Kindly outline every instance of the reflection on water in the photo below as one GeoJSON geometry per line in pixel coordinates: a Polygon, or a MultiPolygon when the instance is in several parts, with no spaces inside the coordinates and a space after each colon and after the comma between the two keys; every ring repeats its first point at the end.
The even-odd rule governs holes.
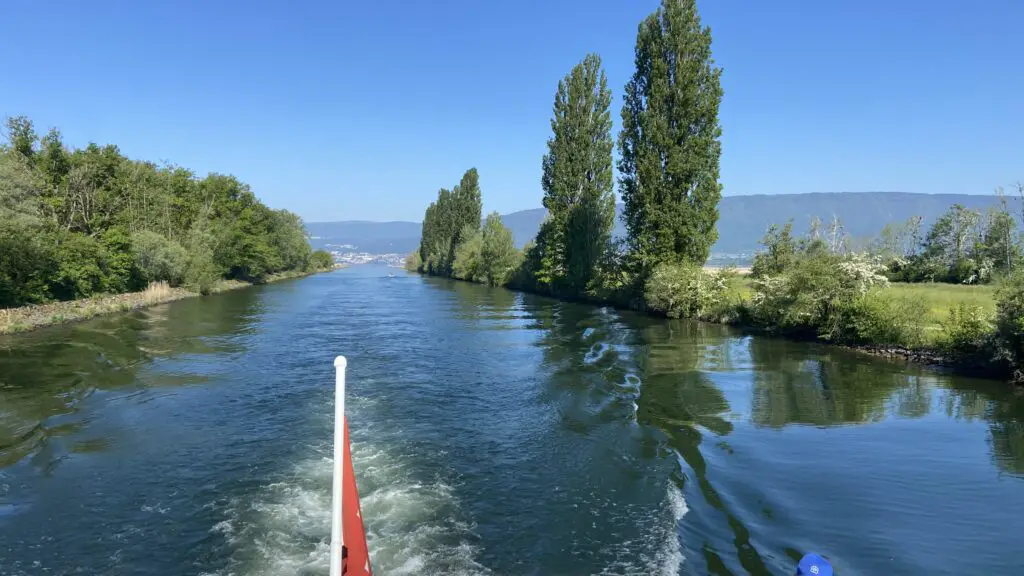
{"type": "Polygon", "coordinates": [[[1010,389],[999,383],[976,381],[954,381],[950,382],[941,399],[940,407],[948,417],[966,421],[983,421],[988,423],[990,449],[996,465],[1004,472],[1024,478],[1024,389],[1010,389]]]}
{"type": "MultiPolygon", "coordinates": [[[[82,323],[53,327],[21,335],[0,336],[0,468],[16,462],[51,439],[80,429],[87,422],[75,415],[79,403],[97,391],[203,383],[206,379],[200,370],[184,374],[152,372],[143,380],[138,379],[138,367],[156,362],[165,357],[185,355],[223,355],[240,351],[239,336],[252,330],[259,317],[259,307],[253,291],[244,290],[227,297],[222,295],[184,301],[119,315],[101,317],[82,323]]],[[[95,438],[71,447],[75,451],[101,451],[107,440],[95,438]]]]}

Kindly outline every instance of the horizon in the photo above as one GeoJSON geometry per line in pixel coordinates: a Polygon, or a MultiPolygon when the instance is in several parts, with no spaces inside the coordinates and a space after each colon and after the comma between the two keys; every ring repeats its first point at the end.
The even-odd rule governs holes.
{"type": "MultiPolygon", "coordinates": [[[[551,6],[538,0],[496,5],[457,0],[438,5],[403,4],[339,6],[321,1],[299,6],[269,1],[237,8],[188,0],[106,5],[16,3],[8,9],[10,46],[0,57],[12,80],[2,114],[29,116],[40,133],[58,127],[69,146],[80,148],[91,142],[117,145],[127,157],[159,162],[165,159],[204,175],[210,172],[236,175],[271,207],[290,209],[309,221],[417,222],[440,188],[453,186],[468,167],[479,168],[485,212],[508,214],[541,206],[540,170],[557,82],[588,52],[600,53],[612,92],[613,137],[619,132],[623,88],[632,71],[636,27],[659,3],[654,0],[633,3],[568,1],[551,6]],[[51,30],[47,42],[38,43],[39,29],[51,30]]],[[[925,11],[877,0],[809,5],[797,0],[752,5],[738,11],[724,4],[698,0],[703,23],[712,28],[714,60],[723,70],[721,183],[724,197],[816,193],[821,190],[904,190],[908,193],[987,195],[1024,178],[1018,160],[1024,156],[1024,111],[1016,102],[1024,83],[1016,68],[1017,22],[1024,20],[1024,4],[1003,0],[972,6],[950,0],[928,3],[925,11]]]]}
{"type": "MultiPolygon", "coordinates": [[[[933,193],[923,192],[876,191],[838,191],[834,192],[813,192],[766,194],[762,193],[733,195],[727,197],[723,196],[723,201],[727,198],[766,197],[777,197],[781,198],[795,196],[857,194],[891,194],[933,196],[969,196],[982,198],[987,197],[995,198],[1000,195],[994,193],[984,194],[933,193]]],[[[356,224],[360,223],[371,224],[422,224],[422,220],[381,220],[359,219],[323,220],[302,220],[306,224],[330,224],[339,223],[356,224]]],[[[503,217],[538,210],[545,210],[542,205],[537,207],[521,209],[498,214],[503,217]]],[[[1024,197],[1023,195],[1015,191],[1008,191],[1003,194],[1007,198],[1024,197]]],[[[616,208],[623,206],[621,199],[616,198],[616,208]]]]}

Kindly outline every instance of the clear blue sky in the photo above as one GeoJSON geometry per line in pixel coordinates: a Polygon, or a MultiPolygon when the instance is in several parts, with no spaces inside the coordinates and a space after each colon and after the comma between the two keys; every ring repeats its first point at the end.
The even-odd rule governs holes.
{"type": "MultiPolygon", "coordinates": [[[[199,172],[230,172],[248,183],[271,206],[292,209],[309,221],[346,219],[417,220],[440,187],[452,186],[470,165],[480,169],[485,211],[506,212],[540,206],[540,168],[557,80],[590,50],[602,55],[611,84],[617,133],[622,89],[631,73],[636,24],[659,3],[655,0],[248,1],[162,0],[93,2],[5,0],[0,56],[4,85],[0,90],[0,114],[30,116],[42,131],[56,125],[70,144],[115,143],[130,157],[171,161],[199,172]]],[[[724,69],[722,182],[727,195],[792,192],[892,190],[983,194],[1024,179],[1024,46],[1024,0],[773,0],[702,0],[703,21],[713,28],[715,58],[724,69]]]]}

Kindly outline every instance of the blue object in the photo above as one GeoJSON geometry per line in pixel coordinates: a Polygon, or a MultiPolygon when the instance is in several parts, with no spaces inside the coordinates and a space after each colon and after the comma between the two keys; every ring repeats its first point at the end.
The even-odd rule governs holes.
{"type": "Polygon", "coordinates": [[[804,556],[800,561],[797,567],[797,576],[833,576],[833,569],[829,561],[816,553],[811,553],[804,556]]]}

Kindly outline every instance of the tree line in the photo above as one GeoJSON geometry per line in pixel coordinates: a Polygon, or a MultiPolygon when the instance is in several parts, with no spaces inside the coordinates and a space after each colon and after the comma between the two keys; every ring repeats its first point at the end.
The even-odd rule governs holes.
{"type": "Polygon", "coordinates": [[[614,221],[615,191],[610,89],[598,54],[588,54],[558,83],[553,104],[552,131],[541,164],[543,203],[549,213],[537,235],[520,253],[496,213],[488,217],[481,230],[479,190],[476,171],[472,169],[453,191],[443,190],[425,212],[420,250],[410,258],[409,265],[429,274],[472,279],[566,297],[636,302],[642,299],[643,287],[658,267],[703,265],[717,237],[720,141],[718,111],[722,96],[721,71],[712,61],[710,28],[702,25],[694,0],[663,0],[662,5],[639,24],[634,54],[635,70],[625,89],[621,117],[623,127],[617,138],[619,183],[627,229],[625,241],[613,242],[611,234],[614,221]],[[472,193],[465,189],[471,171],[472,193]]]}
{"type": "Polygon", "coordinates": [[[201,179],[184,167],[127,159],[116,146],[91,143],[81,150],[68,147],[55,127],[40,137],[30,119],[20,116],[6,119],[6,144],[0,146],[0,308],[137,290],[154,281],[182,285],[206,294],[221,278],[258,282],[279,271],[329,269],[333,260],[327,252],[312,252],[300,217],[286,210],[272,210],[259,201],[248,186],[232,176],[212,173],[201,179]]]}
{"type": "Polygon", "coordinates": [[[535,238],[519,252],[496,214],[492,214],[481,229],[479,179],[472,169],[454,190],[442,190],[426,211],[420,248],[406,264],[425,273],[491,283],[572,299],[585,299],[642,309],[662,315],[741,324],[772,332],[848,344],[938,350],[948,358],[1008,375],[1024,362],[1024,275],[1018,272],[1024,264],[1014,219],[1003,206],[985,215],[955,205],[923,234],[920,219],[888,227],[878,239],[856,247],[836,218],[827,227],[816,221],[807,237],[794,239],[791,224],[771,227],[754,262],[752,280],[739,280],[733,271],[703,268],[715,240],[721,187],[719,183],[721,72],[712,59],[710,30],[701,23],[694,0],[663,0],[660,7],[639,24],[634,54],[634,72],[626,86],[621,110],[622,128],[614,142],[611,133],[611,95],[599,55],[589,53],[558,83],[552,108],[551,133],[541,164],[543,202],[548,214],[535,238]],[[925,301],[898,297],[886,289],[891,281],[987,282],[1003,277],[994,317],[964,304],[953,308],[938,340],[922,323],[928,312],[925,301]],[[615,192],[612,150],[618,145],[618,188],[624,204],[625,239],[612,240],[615,192]]]}
{"type": "Polygon", "coordinates": [[[999,191],[1000,202],[984,212],[955,203],[926,230],[922,230],[923,217],[915,216],[904,222],[886,225],[877,237],[859,241],[846,235],[840,219],[835,218],[825,227],[819,219],[813,219],[805,238],[795,238],[792,232],[793,222],[770,226],[761,243],[764,249],[753,258],[752,274],[756,277],[777,274],[802,252],[807,252],[812,246],[839,254],[866,253],[878,260],[888,280],[896,282],[930,282],[972,284],[987,284],[1005,279],[1024,265],[1024,240],[1018,230],[1017,219],[1010,212],[1005,196],[999,191]]]}

